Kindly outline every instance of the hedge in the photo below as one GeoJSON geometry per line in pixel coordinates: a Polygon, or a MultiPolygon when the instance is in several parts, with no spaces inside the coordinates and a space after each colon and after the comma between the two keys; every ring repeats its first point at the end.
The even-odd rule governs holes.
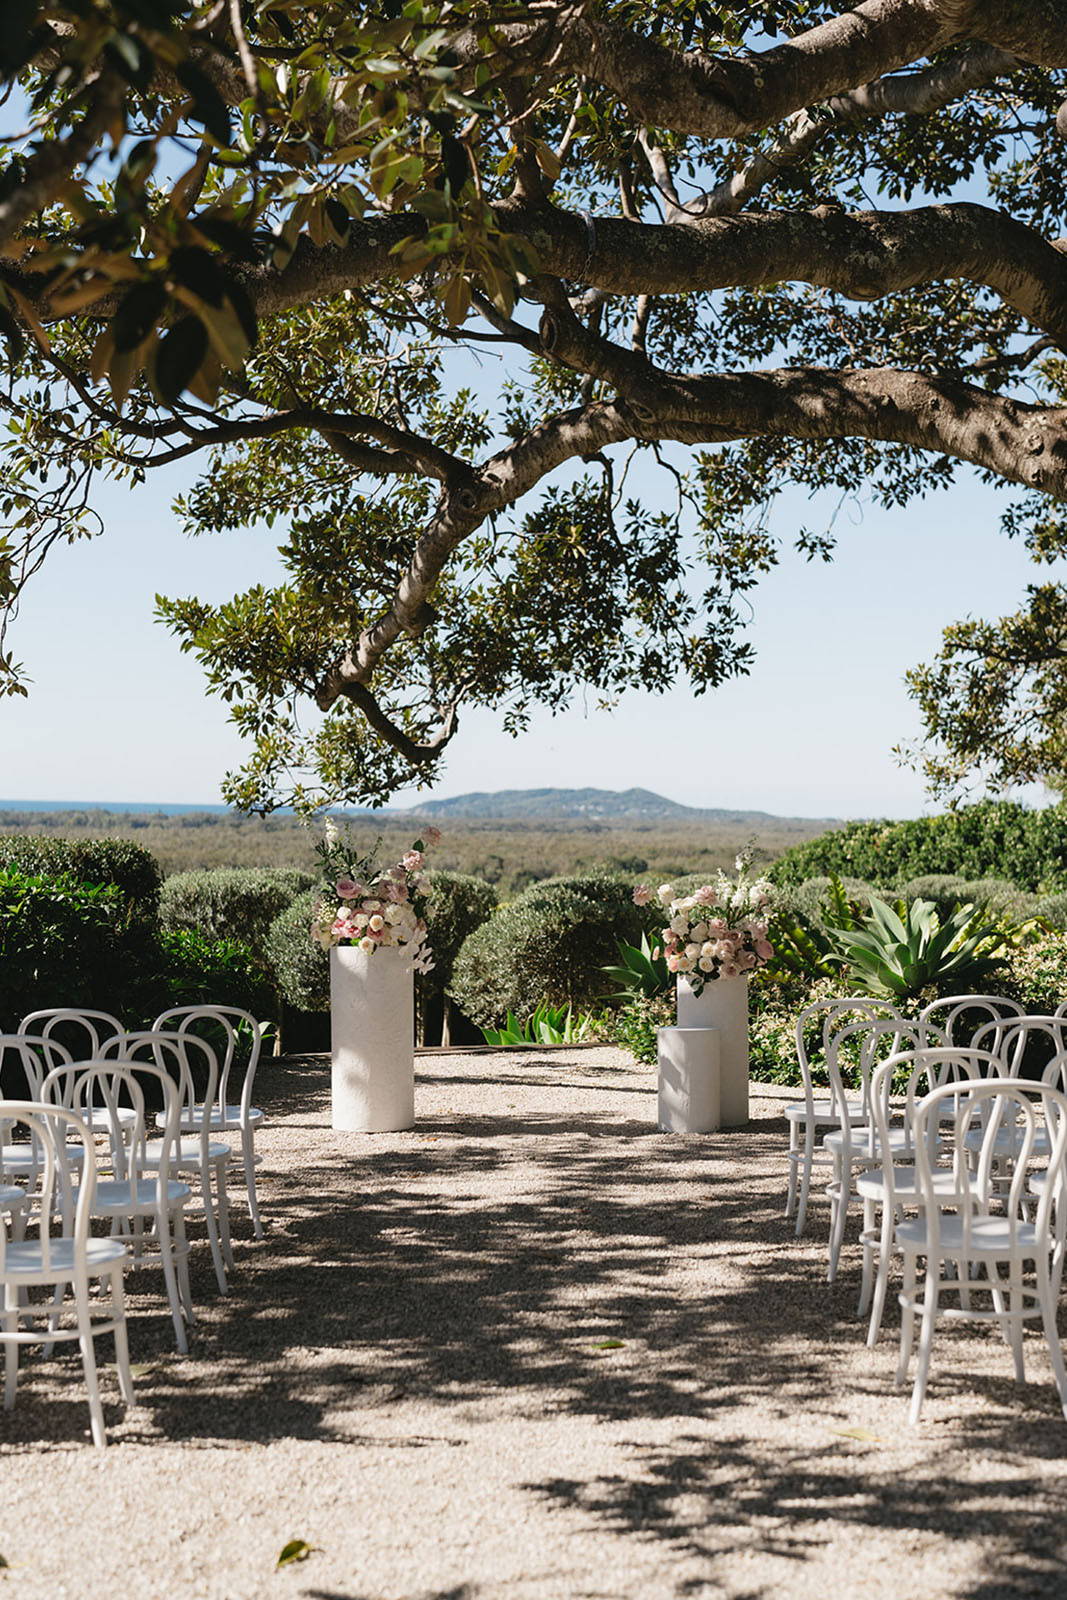
{"type": "Polygon", "coordinates": [[[315,880],[309,872],[287,868],[225,868],[177,873],[165,879],[160,898],[160,922],[165,932],[192,931],[207,939],[232,939],[262,955],[272,923],[299,895],[311,888],[315,880]]]}
{"type": "Polygon", "coordinates": [[[286,1002],[300,1011],[324,1011],[329,1009],[329,960],[327,952],[311,938],[310,929],[313,914],[322,897],[322,889],[312,886],[296,897],[271,923],[263,947],[263,954],[280,992],[286,1002]]]}
{"type": "Polygon", "coordinates": [[[1030,893],[1044,893],[1067,887],[1067,809],[1062,806],[1032,811],[1014,802],[986,801],[957,811],[902,822],[878,821],[849,823],[785,852],[768,871],[774,882],[790,886],[821,875],[855,876],[891,890],[921,875],[957,875],[966,879],[1001,878],[1030,893]]]}
{"type": "Polygon", "coordinates": [[[632,880],[604,873],[583,877],[551,879],[535,884],[498,910],[466,939],[455,962],[451,993],[464,1012],[481,1027],[498,1025],[510,1009],[520,1016],[529,1015],[541,1001],[585,1007],[595,1003],[612,986],[600,968],[617,959],[616,940],[638,941],[648,920],[634,904],[632,880]]]}
{"type": "Polygon", "coordinates": [[[0,866],[0,1032],[14,1032],[23,1016],[31,1011],[59,1006],[80,1006],[93,1009],[113,1009],[103,999],[125,1000],[128,994],[129,976],[124,946],[130,936],[125,927],[125,899],[119,886],[86,884],[67,874],[50,878],[0,866]]]}
{"type": "Polygon", "coordinates": [[[0,836],[0,868],[11,868],[32,877],[73,879],[86,884],[118,886],[125,902],[126,924],[154,922],[157,915],[163,876],[159,863],[150,851],[129,841],[113,839],[70,840],[30,835],[26,836],[0,836]]]}

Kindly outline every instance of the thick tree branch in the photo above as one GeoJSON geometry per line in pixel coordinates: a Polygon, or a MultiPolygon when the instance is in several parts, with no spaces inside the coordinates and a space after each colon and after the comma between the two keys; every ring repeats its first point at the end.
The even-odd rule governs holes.
{"type": "Polygon", "coordinates": [[[442,711],[438,728],[432,738],[420,741],[412,738],[402,726],[389,717],[371,690],[363,683],[339,678],[335,686],[332,675],[327,674],[318,700],[325,710],[339,697],[344,697],[357,706],[375,732],[416,766],[438,757],[458,730],[458,702],[454,702],[442,711]]]}
{"type": "Polygon", "coordinates": [[[66,137],[42,141],[24,162],[20,181],[0,204],[0,243],[10,240],[33,214],[46,208],[56,197],[75,168],[88,161],[100,140],[112,127],[121,113],[127,89],[117,74],[104,70],[88,87],[89,106],[82,118],[66,137]]]}

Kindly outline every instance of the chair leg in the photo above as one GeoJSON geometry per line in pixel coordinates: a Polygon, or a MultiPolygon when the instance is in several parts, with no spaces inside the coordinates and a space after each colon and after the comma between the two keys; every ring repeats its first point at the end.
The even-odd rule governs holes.
{"type": "Polygon", "coordinates": [[[224,1259],[229,1270],[233,1270],[235,1266],[230,1237],[227,1160],[220,1160],[215,1167],[215,1185],[217,1197],[220,1240],[224,1259]]]}
{"type": "Polygon", "coordinates": [[[797,1237],[801,1236],[805,1228],[811,1181],[813,1170],[816,1129],[814,1122],[806,1121],[804,1129],[804,1147],[800,1173],[800,1188],[795,1233],[797,1237]]]}
{"type": "MultiPolygon", "coordinates": [[[[9,1410],[14,1407],[17,1385],[19,1348],[17,1341],[13,1337],[5,1340],[5,1368],[4,1409],[9,1410]]],[[[18,1330],[19,1291],[13,1282],[7,1281],[4,1287],[4,1313],[3,1320],[4,1332],[9,1335],[14,1335],[18,1330]]]]}
{"type": "Polygon", "coordinates": [[[878,1341],[883,1317],[891,1262],[894,1230],[896,1218],[894,1208],[884,1205],[882,1213],[882,1225],[878,1264],[871,1304],[871,1311],[867,1337],[867,1346],[872,1349],[878,1341]]]}
{"type": "Polygon", "coordinates": [[[114,1334],[117,1370],[121,1395],[127,1405],[135,1404],[132,1374],[130,1364],[124,1288],[124,1264],[120,1263],[111,1273],[111,1314],[115,1325],[114,1334]]]}
{"type": "Polygon", "coordinates": [[[1056,1319],[1056,1304],[1046,1262],[1040,1259],[1037,1263],[1036,1285],[1044,1332],[1063,1413],[1067,1420],[1067,1378],[1056,1319]]]}
{"type": "Polygon", "coordinates": [[[865,1315],[871,1302],[874,1271],[874,1257],[877,1246],[870,1236],[875,1230],[876,1206],[873,1201],[865,1198],[863,1204],[863,1216],[862,1267],[861,1284],[857,1315],[862,1319],[865,1315]]]}
{"type": "Polygon", "coordinates": [[[224,1294],[228,1293],[228,1287],[223,1259],[220,1249],[210,1176],[210,1168],[206,1165],[200,1168],[200,1190],[209,1242],[219,1291],[224,1294]]]}
{"type": "Polygon", "coordinates": [[[928,1257],[925,1280],[919,1352],[916,1375],[908,1421],[912,1424],[918,1423],[925,1395],[932,1353],[932,1347],[939,1302],[940,1276],[940,1262],[928,1257]]]}
{"type": "Polygon", "coordinates": [[[900,1299],[902,1317],[900,1351],[895,1381],[898,1388],[902,1387],[906,1378],[913,1347],[916,1312],[914,1305],[914,1298],[916,1289],[917,1267],[916,1257],[910,1253],[904,1254],[903,1278],[900,1299]]]}
{"type": "MultiPolygon", "coordinates": [[[[64,1283],[57,1283],[54,1288],[52,1293],[47,1325],[49,1333],[54,1333],[59,1324],[65,1295],[65,1287],[64,1283]]],[[[54,1351],[55,1341],[49,1338],[42,1346],[42,1355],[45,1360],[50,1359],[54,1351]]]]}
{"type": "Polygon", "coordinates": [[[160,1204],[156,1217],[156,1230],[167,1296],[172,1318],[178,1352],[184,1355],[188,1350],[185,1326],[177,1283],[169,1214],[165,1205],[160,1204]]]}
{"type": "Polygon", "coordinates": [[[1025,1383],[1025,1366],[1022,1313],[1024,1308],[1023,1291],[1021,1276],[1021,1262],[1013,1261],[1009,1267],[1008,1294],[1009,1326],[1009,1339],[1013,1356],[1016,1382],[1025,1383]]]}
{"type": "Polygon", "coordinates": [[[93,1443],[98,1447],[106,1446],[107,1440],[99,1388],[94,1345],[94,1332],[91,1320],[87,1281],[79,1280],[74,1283],[75,1302],[79,1335],[79,1340],[89,1404],[93,1443]]]}
{"type": "MultiPolygon", "coordinates": [[[[259,1212],[256,1184],[256,1170],[254,1136],[252,1127],[242,1129],[242,1147],[249,1214],[253,1224],[254,1236],[259,1239],[265,1235],[259,1212]]],[[[795,1201],[795,1164],[790,1161],[790,1197],[795,1201]]],[[[786,1217],[791,1214],[789,1202],[787,1201],[786,1217]]],[[[796,1125],[791,1124],[791,1137],[796,1125]]]]}
{"type": "Polygon", "coordinates": [[[184,1209],[179,1209],[174,1216],[174,1236],[178,1283],[185,1320],[190,1325],[195,1322],[195,1314],[192,1301],[188,1260],[188,1243],[185,1222],[184,1209]]]}
{"type": "Polygon", "coordinates": [[[837,1193],[835,1197],[829,1248],[828,1282],[834,1282],[837,1274],[841,1249],[843,1244],[851,1193],[852,1169],[845,1170],[844,1162],[834,1162],[837,1175],[837,1193]]]}

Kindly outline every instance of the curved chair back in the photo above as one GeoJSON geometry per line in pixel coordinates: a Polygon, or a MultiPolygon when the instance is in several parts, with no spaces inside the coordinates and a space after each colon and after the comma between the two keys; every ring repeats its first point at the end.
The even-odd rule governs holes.
{"type": "Polygon", "coordinates": [[[24,1099],[27,1089],[30,1100],[39,1101],[41,1085],[48,1070],[53,1065],[70,1063],[70,1053],[53,1040],[45,1036],[20,1032],[13,1034],[0,1034],[0,1100],[24,1099]],[[11,1089],[16,1086],[22,1091],[16,1096],[11,1089]]]}
{"type": "Polygon", "coordinates": [[[182,1033],[153,1029],[125,1033],[110,1041],[104,1052],[106,1059],[119,1059],[137,1066],[151,1064],[168,1076],[174,1086],[179,1127],[195,1127],[200,1135],[205,1162],[212,1116],[217,1104],[219,1075],[217,1058],[211,1046],[194,1033],[182,1033]],[[202,1097],[197,1094],[197,1077],[203,1077],[204,1092],[202,1097]]]}
{"type": "Polygon", "coordinates": [[[95,1134],[108,1140],[111,1169],[115,1178],[135,1185],[147,1175],[153,1178],[158,1174],[161,1190],[165,1190],[178,1134],[179,1104],[175,1084],[169,1073],[153,1062],[102,1059],[53,1067],[42,1084],[41,1101],[76,1112],[95,1134]],[[163,1106],[164,1127],[159,1162],[147,1164],[149,1119],[144,1090],[145,1080],[152,1080],[163,1106]]]}
{"type": "Polygon", "coordinates": [[[921,1043],[925,1045],[971,1046],[996,1051],[1000,1049],[1001,1035],[995,1030],[1023,1014],[1024,1008],[1016,1002],[1002,996],[982,995],[957,995],[943,997],[928,1004],[920,1013],[918,1020],[923,1029],[934,1027],[941,1038],[923,1037],[921,1043]],[[981,1043],[978,1034],[985,1035],[981,1043]]]}
{"type": "Polygon", "coordinates": [[[73,1007],[62,1007],[35,1011],[24,1017],[19,1025],[18,1032],[37,1036],[63,1046],[68,1059],[99,1059],[105,1042],[123,1031],[123,1024],[119,1019],[106,1012],[73,1007]]]}
{"type": "Polygon", "coordinates": [[[873,1159],[876,1153],[876,1130],[872,1116],[872,1076],[879,1060],[886,1055],[894,1057],[901,1051],[905,1042],[913,1048],[917,1046],[920,1035],[916,1024],[910,1024],[898,1016],[849,1022],[837,1028],[828,1041],[826,1061],[834,1106],[838,1112],[842,1141],[842,1158],[846,1172],[855,1154],[873,1159]],[[864,1121],[862,1132],[854,1128],[850,1116],[843,1066],[851,1041],[859,1043],[858,1064],[864,1121]]]}
{"type": "MultiPolygon", "coordinates": [[[[86,1250],[96,1186],[96,1154],[92,1134],[82,1118],[68,1108],[31,1101],[8,1101],[0,1102],[0,1184],[4,1183],[3,1154],[5,1145],[11,1145],[11,1132],[20,1126],[30,1134],[27,1142],[17,1145],[20,1152],[30,1149],[32,1159],[29,1168],[23,1167],[17,1176],[33,1203],[33,1215],[41,1250],[41,1268],[46,1278],[52,1267],[52,1249],[56,1240],[72,1240],[76,1270],[80,1259],[82,1283],[87,1293],[86,1250]]],[[[6,1230],[0,1226],[0,1281],[5,1271],[6,1230]]]]}
{"type": "Polygon", "coordinates": [[[230,1077],[247,1042],[248,1057],[244,1067],[238,1106],[242,1122],[246,1121],[251,1107],[253,1087],[265,1033],[271,1024],[257,1021],[250,1013],[235,1007],[202,1005],[170,1008],[154,1020],[153,1029],[201,1038],[211,1045],[219,1059],[218,1101],[223,1112],[230,1103],[230,1077]]]}
{"type": "Polygon", "coordinates": [[[798,1016],[795,1032],[796,1050],[804,1090],[806,1111],[809,1117],[814,1117],[815,1091],[807,1042],[807,1036],[812,1023],[818,1023],[824,1062],[828,1059],[831,1037],[851,1019],[866,1024],[897,1016],[895,1009],[868,996],[853,996],[816,1002],[804,1008],[798,1016]]]}
{"type": "MultiPolygon", "coordinates": [[[[1002,1055],[1008,1067],[1008,1075],[1018,1078],[1022,1075],[1029,1047],[1037,1040],[1047,1041],[1049,1047],[1047,1053],[1048,1061],[1067,1049],[1067,1016],[1025,1014],[995,1023],[990,1022],[976,1032],[973,1043],[977,1046],[993,1050],[1002,1055]]],[[[1036,1073],[1031,1069],[1027,1076],[1037,1077],[1036,1073]]],[[[1042,1076],[1047,1061],[1041,1063],[1042,1076]]]]}

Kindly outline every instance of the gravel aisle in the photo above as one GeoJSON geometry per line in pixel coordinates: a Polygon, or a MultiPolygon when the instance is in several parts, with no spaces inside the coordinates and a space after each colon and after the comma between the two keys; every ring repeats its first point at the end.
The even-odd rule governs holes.
{"type": "Polygon", "coordinates": [[[854,1314],[857,1256],[851,1245],[840,1285],[824,1284],[825,1208],[820,1201],[801,1244],[781,1219],[784,1129],[778,1099],[758,1099],[747,1131],[683,1140],[654,1134],[654,1078],[606,1051],[421,1057],[416,1131],[398,1136],[333,1135],[327,1125],[327,1073],[321,1060],[265,1065],[259,1088],[273,1120],[262,1137],[262,1197],[269,1238],[257,1246],[238,1211],[233,1294],[217,1297],[204,1243],[195,1245],[194,1286],[201,1318],[189,1359],[175,1357],[153,1270],[129,1275],[138,1406],[123,1416],[111,1366],[102,1371],[112,1446],[92,1451],[76,1359],[25,1359],[16,1411],[0,1417],[0,1596],[207,1600],[663,1600],[704,1595],[756,1600],[862,1595],[870,1600],[1002,1600],[1067,1595],[1067,1436],[1039,1338],[1027,1339],[1031,1384],[1016,1389],[1006,1348],[993,1333],[942,1332],[922,1427],[906,1427],[906,1400],[892,1390],[896,1312],[883,1345],[867,1353],[854,1314]],[[315,1548],[307,1560],[275,1572],[280,1547],[297,1537],[315,1548]]]}

